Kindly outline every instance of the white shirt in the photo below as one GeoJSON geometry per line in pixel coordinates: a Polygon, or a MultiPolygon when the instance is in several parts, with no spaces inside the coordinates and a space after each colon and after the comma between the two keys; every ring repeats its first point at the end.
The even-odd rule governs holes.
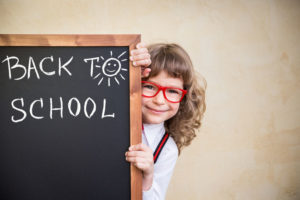
{"type": "MultiPolygon", "coordinates": [[[[151,187],[148,191],[143,191],[143,200],[161,200],[165,199],[165,195],[178,157],[178,150],[175,142],[171,136],[168,140],[162,150],[154,166],[154,173],[153,182],[151,187]]],[[[144,128],[142,136],[142,142],[150,147],[154,153],[157,146],[165,133],[164,123],[159,124],[144,124],[144,128]]]]}

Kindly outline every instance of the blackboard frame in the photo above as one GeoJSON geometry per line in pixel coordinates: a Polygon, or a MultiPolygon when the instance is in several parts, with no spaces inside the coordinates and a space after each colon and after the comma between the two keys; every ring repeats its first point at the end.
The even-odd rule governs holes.
{"type": "MultiPolygon", "coordinates": [[[[141,39],[141,35],[137,34],[124,34],[114,35],[110,34],[90,35],[83,35],[49,34],[0,34],[0,46],[26,46],[31,47],[35,46],[42,47],[90,47],[113,46],[128,46],[130,50],[134,49],[136,45],[141,39]]],[[[138,67],[133,67],[131,61],[129,64],[129,87],[130,95],[129,93],[130,101],[130,145],[141,143],[141,128],[142,123],[141,110],[141,87],[140,83],[141,77],[141,69],[138,67]]],[[[131,196],[131,200],[138,200],[142,199],[142,175],[141,171],[131,164],[130,168],[131,196]]]]}

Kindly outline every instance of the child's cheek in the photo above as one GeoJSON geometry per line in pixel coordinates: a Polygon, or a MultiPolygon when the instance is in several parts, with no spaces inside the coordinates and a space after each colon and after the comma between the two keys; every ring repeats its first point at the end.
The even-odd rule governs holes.
{"type": "Polygon", "coordinates": [[[180,104],[178,103],[174,104],[171,104],[172,109],[173,113],[173,114],[170,118],[174,117],[178,112],[180,104]]]}

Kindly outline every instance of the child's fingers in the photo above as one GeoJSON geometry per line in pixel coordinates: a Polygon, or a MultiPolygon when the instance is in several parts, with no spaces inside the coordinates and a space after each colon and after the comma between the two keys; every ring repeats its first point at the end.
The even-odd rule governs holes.
{"type": "Polygon", "coordinates": [[[141,42],[137,44],[136,47],[137,49],[142,48],[146,48],[146,44],[143,42],[141,42]]]}
{"type": "Polygon", "coordinates": [[[148,53],[142,53],[144,54],[139,54],[134,56],[130,56],[130,60],[133,61],[137,61],[141,60],[150,59],[150,54],[148,53]]]}
{"type": "Polygon", "coordinates": [[[134,49],[130,51],[130,59],[133,63],[134,66],[143,66],[147,67],[150,66],[151,62],[150,55],[148,52],[148,49],[147,49],[145,44],[143,43],[138,43],[136,47],[138,49],[134,49]]]}
{"type": "Polygon", "coordinates": [[[134,163],[132,164],[141,170],[143,170],[147,168],[149,166],[147,164],[138,162],[136,163],[134,163]]]}
{"type": "Polygon", "coordinates": [[[143,66],[148,67],[151,63],[150,54],[140,54],[136,56],[130,56],[130,60],[134,62],[132,63],[136,66],[138,66],[138,64],[143,66]]]}
{"type": "Polygon", "coordinates": [[[146,163],[149,161],[143,157],[138,157],[132,156],[134,157],[126,157],[126,159],[128,162],[135,163],[146,163]]]}
{"type": "Polygon", "coordinates": [[[142,54],[148,53],[148,49],[146,48],[142,48],[138,49],[134,49],[130,51],[130,55],[133,56],[137,55],[142,54]]]}
{"type": "Polygon", "coordinates": [[[131,163],[135,166],[141,170],[146,171],[151,171],[151,170],[153,166],[153,159],[150,161],[147,159],[140,157],[126,157],[126,161],[130,162],[131,163]]]}
{"type": "Polygon", "coordinates": [[[142,162],[143,160],[143,158],[137,157],[126,157],[126,160],[129,162],[135,163],[138,162],[142,162]]]}
{"type": "Polygon", "coordinates": [[[139,144],[130,146],[128,151],[125,154],[126,158],[126,162],[127,161],[131,163],[135,166],[141,170],[145,173],[152,173],[153,171],[153,167],[154,163],[153,158],[153,154],[151,148],[150,148],[145,144],[141,143],[139,144]]]}
{"type": "Polygon", "coordinates": [[[149,68],[146,68],[142,69],[142,78],[144,78],[148,77],[151,71],[151,69],[149,68]]]}
{"type": "Polygon", "coordinates": [[[130,146],[129,149],[129,151],[149,151],[150,150],[151,152],[151,149],[146,145],[142,143],[138,143],[140,144],[130,146]]]}
{"type": "Polygon", "coordinates": [[[151,60],[149,59],[144,60],[134,61],[133,64],[135,66],[149,66],[151,64],[151,60]]]}
{"type": "Polygon", "coordinates": [[[126,160],[129,162],[140,162],[153,163],[153,156],[151,152],[138,151],[134,151],[130,152],[131,151],[127,152],[126,153],[126,160]]]}
{"type": "Polygon", "coordinates": [[[126,157],[145,157],[145,158],[150,156],[148,154],[150,153],[143,151],[129,151],[127,152],[126,153],[126,157]]]}

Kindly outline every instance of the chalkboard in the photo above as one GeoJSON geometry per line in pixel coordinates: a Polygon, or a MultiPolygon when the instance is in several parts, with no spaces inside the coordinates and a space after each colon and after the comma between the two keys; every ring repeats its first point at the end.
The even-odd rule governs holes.
{"type": "Polygon", "coordinates": [[[140,41],[140,35],[0,35],[0,123],[0,199],[7,200],[58,200],[141,199],[141,172],[125,161],[125,153],[130,145],[141,142],[140,69],[132,66],[129,60],[129,52],[140,41]]]}

